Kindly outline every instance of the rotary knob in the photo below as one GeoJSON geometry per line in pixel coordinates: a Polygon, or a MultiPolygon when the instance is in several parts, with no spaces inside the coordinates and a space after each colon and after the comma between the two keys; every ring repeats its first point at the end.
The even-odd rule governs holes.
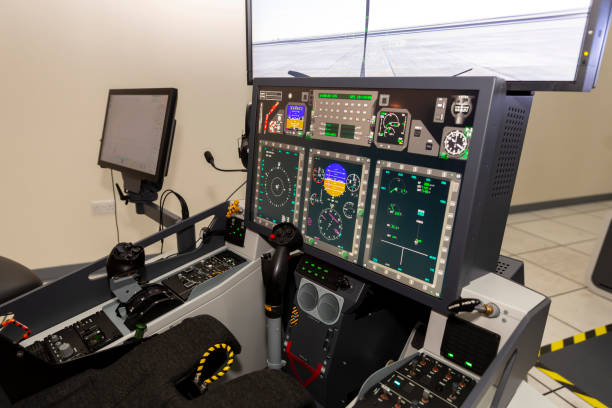
{"type": "Polygon", "coordinates": [[[69,358],[74,354],[74,350],[72,346],[68,343],[61,343],[58,348],[59,353],[61,358],[65,360],[69,358]]]}

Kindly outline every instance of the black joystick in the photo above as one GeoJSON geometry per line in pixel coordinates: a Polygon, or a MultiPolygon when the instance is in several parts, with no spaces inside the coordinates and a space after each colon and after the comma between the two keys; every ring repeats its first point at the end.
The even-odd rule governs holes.
{"type": "Polygon", "coordinates": [[[273,255],[265,254],[262,258],[262,272],[265,289],[265,306],[267,338],[267,364],[270,369],[280,369],[284,366],[281,355],[282,341],[282,330],[281,319],[283,304],[283,300],[289,267],[289,255],[292,251],[302,248],[303,240],[300,232],[292,223],[281,223],[274,227],[268,241],[275,249],[273,255]]]}
{"type": "Polygon", "coordinates": [[[303,244],[303,239],[300,231],[292,223],[280,223],[274,227],[268,241],[275,249],[272,256],[266,256],[262,257],[262,267],[263,281],[265,288],[265,303],[266,316],[270,318],[277,318],[281,317],[284,293],[289,266],[289,254],[293,251],[302,248],[303,244]]]}
{"type": "Polygon", "coordinates": [[[143,247],[131,244],[132,243],[120,243],[114,247],[108,257],[106,263],[107,275],[109,279],[117,279],[133,275],[137,281],[140,277],[144,268],[145,258],[145,252],[143,247]]]}

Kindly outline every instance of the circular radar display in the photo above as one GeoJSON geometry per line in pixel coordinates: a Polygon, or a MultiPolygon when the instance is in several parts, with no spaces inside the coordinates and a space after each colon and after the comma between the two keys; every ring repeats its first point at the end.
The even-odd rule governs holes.
{"type": "Polygon", "coordinates": [[[334,241],[338,239],[342,236],[342,228],[343,228],[341,216],[335,209],[330,208],[326,208],[319,214],[318,224],[321,235],[325,240],[330,241],[334,241]]]}
{"type": "Polygon", "coordinates": [[[342,195],[345,191],[347,179],[347,173],[344,167],[337,163],[332,163],[326,167],[324,175],[324,188],[327,193],[333,197],[338,197],[342,195]]]}
{"type": "Polygon", "coordinates": [[[313,181],[318,184],[322,183],[325,178],[325,169],[322,167],[316,166],[313,170],[312,174],[313,178],[313,181]]]}
{"type": "Polygon", "coordinates": [[[400,194],[405,195],[407,192],[406,183],[398,177],[394,177],[389,183],[388,188],[389,194],[400,194]]]}
{"type": "Polygon", "coordinates": [[[346,187],[349,191],[354,192],[358,191],[360,186],[360,178],[357,174],[353,173],[347,177],[346,187]]]}
{"type": "Polygon", "coordinates": [[[353,219],[356,213],[355,207],[355,203],[351,201],[347,201],[343,206],[342,209],[344,216],[348,219],[353,219]]]}
{"type": "Polygon", "coordinates": [[[285,170],[281,167],[279,162],[278,167],[275,167],[264,173],[265,186],[265,194],[269,203],[275,207],[281,207],[287,203],[291,197],[292,193],[292,189],[290,177],[285,170]]]}
{"type": "Polygon", "coordinates": [[[450,155],[454,156],[458,156],[462,154],[466,150],[468,143],[468,139],[462,131],[458,130],[452,130],[444,139],[443,144],[445,149],[450,155]]]}

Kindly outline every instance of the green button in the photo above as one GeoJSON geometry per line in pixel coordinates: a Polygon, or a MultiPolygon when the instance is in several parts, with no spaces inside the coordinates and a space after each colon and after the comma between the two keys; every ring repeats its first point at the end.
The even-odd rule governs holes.
{"type": "Polygon", "coordinates": [[[309,244],[312,245],[314,244],[315,240],[314,238],[310,238],[309,240],[309,244]]]}
{"type": "Polygon", "coordinates": [[[347,251],[343,251],[342,254],[341,254],[344,259],[347,259],[348,257],[348,253],[347,251]]]}
{"type": "Polygon", "coordinates": [[[325,278],[325,276],[322,276],[321,279],[324,280],[325,278]]]}
{"type": "Polygon", "coordinates": [[[318,267],[317,265],[317,269],[320,270],[323,268],[319,266],[318,267]]]}
{"type": "Polygon", "coordinates": [[[303,267],[302,266],[302,270],[305,270],[307,268],[303,267]]]}
{"type": "Polygon", "coordinates": [[[308,272],[312,274],[313,273],[312,270],[308,270],[308,272]]]}
{"type": "Polygon", "coordinates": [[[326,269],[323,270],[325,271],[323,272],[328,273],[328,270],[326,269]]]}
{"type": "Polygon", "coordinates": [[[363,217],[364,213],[364,210],[362,209],[358,209],[357,214],[359,217],[363,217]]]}
{"type": "Polygon", "coordinates": [[[319,276],[318,273],[313,274],[317,277],[319,276]]]}

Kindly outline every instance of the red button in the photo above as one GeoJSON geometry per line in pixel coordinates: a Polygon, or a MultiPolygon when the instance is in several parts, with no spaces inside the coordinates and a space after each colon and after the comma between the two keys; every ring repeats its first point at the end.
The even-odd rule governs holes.
{"type": "Polygon", "coordinates": [[[273,240],[274,239],[276,238],[275,234],[270,234],[269,238],[273,240]]]}
{"type": "Polygon", "coordinates": [[[432,368],[432,371],[435,373],[437,373],[439,370],[437,366],[436,366],[432,368]]]}
{"type": "Polygon", "coordinates": [[[460,387],[465,387],[466,383],[463,381],[462,380],[459,384],[460,387]]]}
{"type": "Polygon", "coordinates": [[[425,366],[426,364],[427,363],[423,360],[421,360],[419,364],[422,366],[425,366]]]}
{"type": "Polygon", "coordinates": [[[449,374],[447,374],[445,377],[445,379],[449,380],[453,377],[449,374]]]}

